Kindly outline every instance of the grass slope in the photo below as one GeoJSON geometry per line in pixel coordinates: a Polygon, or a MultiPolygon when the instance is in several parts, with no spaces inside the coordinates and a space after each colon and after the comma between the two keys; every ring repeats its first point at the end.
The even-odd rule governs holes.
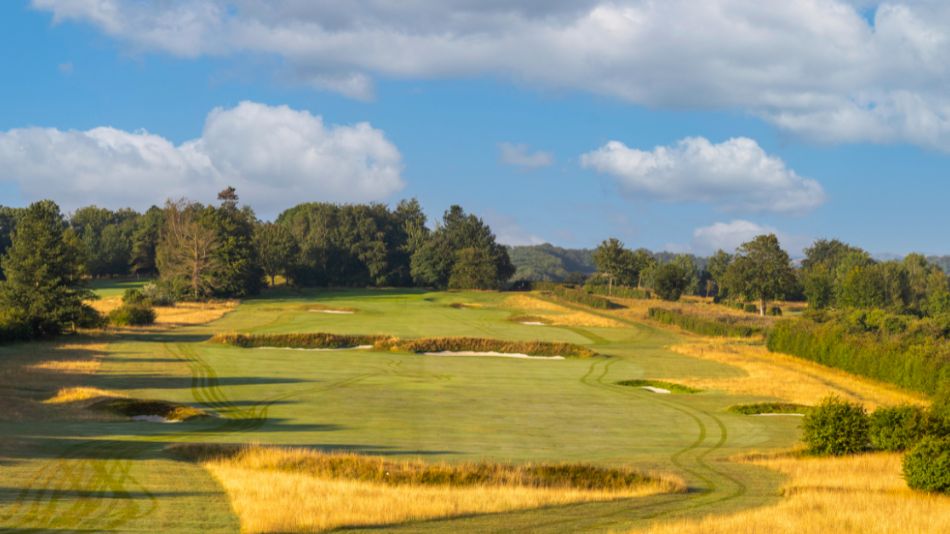
{"type": "Polygon", "coordinates": [[[486,461],[521,463],[583,462],[605,467],[627,466],[675,473],[685,478],[693,491],[679,495],[665,495],[391,525],[392,530],[445,532],[524,529],[543,531],[627,529],[660,518],[723,513],[775,501],[780,476],[760,466],[719,461],[738,453],[787,447],[795,441],[797,422],[782,418],[756,418],[727,413],[728,406],[767,399],[710,391],[697,395],[665,396],[615,384],[618,380],[674,377],[741,378],[745,373],[734,366],[670,352],[666,347],[683,342],[678,334],[613,315],[604,315],[623,327],[529,326],[507,320],[513,314],[529,313],[505,304],[506,295],[487,292],[355,291],[295,293],[285,290],[249,301],[209,326],[118,332],[101,351],[97,372],[77,378],[47,366],[34,367],[42,380],[27,381],[23,369],[50,359],[47,344],[0,347],[0,386],[27,404],[18,417],[0,423],[0,477],[8,494],[0,502],[0,528],[234,532],[238,526],[223,492],[205,469],[175,461],[165,449],[169,444],[194,442],[275,444],[453,464],[486,461]],[[388,352],[249,350],[208,342],[213,333],[234,331],[268,334],[318,332],[404,337],[466,337],[574,343],[611,357],[555,361],[434,357],[388,352]],[[126,396],[200,406],[222,417],[170,425],[111,421],[81,421],[41,401],[70,386],[92,387],[126,396]],[[314,305],[360,311],[347,315],[309,312],[314,305]]]}

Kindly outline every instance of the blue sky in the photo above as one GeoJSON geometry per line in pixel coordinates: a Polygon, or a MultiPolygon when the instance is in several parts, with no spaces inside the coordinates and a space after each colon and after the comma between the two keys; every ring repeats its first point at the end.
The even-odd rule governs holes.
{"type": "MultiPolygon", "coordinates": [[[[209,203],[218,185],[235,182],[243,199],[267,218],[299,201],[392,201],[416,196],[433,218],[454,202],[488,220],[503,241],[589,247],[612,235],[632,246],[708,253],[716,246],[730,247],[760,230],[775,230],[794,253],[817,237],[836,237],[878,253],[950,253],[947,242],[950,147],[944,91],[948,61],[936,44],[912,40],[947,11],[927,1],[907,6],[905,12],[882,12],[874,5],[815,0],[807,11],[786,13],[782,23],[762,19],[750,2],[721,0],[729,15],[718,30],[729,36],[729,24],[756,19],[763,52],[705,51],[688,42],[657,43],[658,51],[626,52],[623,46],[637,42],[627,14],[652,15],[642,2],[631,0],[628,11],[615,11],[594,1],[558,8],[533,1],[503,15],[462,2],[435,3],[421,15],[434,17],[424,26],[413,26],[420,13],[375,13],[371,3],[355,2],[352,9],[289,2],[266,13],[236,2],[209,2],[198,15],[189,11],[203,2],[15,1],[0,2],[0,71],[0,204],[19,205],[48,196],[68,210],[89,203],[140,208],[181,194],[209,203]],[[804,51],[790,66],[797,76],[770,75],[796,21],[805,29],[822,8],[852,10],[854,14],[822,30],[852,49],[840,65],[826,59],[827,50],[804,51]],[[595,22],[618,32],[574,59],[575,32],[595,22]],[[915,43],[915,54],[881,58],[885,37],[915,43]],[[288,128],[296,143],[263,144],[282,128],[288,128]],[[375,44],[367,46],[355,29],[375,26],[375,44]],[[425,39],[455,34],[437,53],[425,39]],[[489,53],[477,38],[495,33],[489,53]],[[513,35],[536,32],[540,37],[521,43],[513,35]],[[393,47],[407,47],[397,55],[376,60],[393,47]],[[280,39],[299,30],[305,42],[280,39]],[[510,143],[515,156],[503,157],[502,143],[510,143]],[[405,34],[419,37],[420,44],[405,44],[405,34]],[[266,161],[247,156],[262,150],[266,161]],[[721,73],[707,67],[725,63],[721,73]]],[[[663,24],[688,27],[690,2],[673,2],[684,9],[679,18],[653,13],[663,24]]]]}

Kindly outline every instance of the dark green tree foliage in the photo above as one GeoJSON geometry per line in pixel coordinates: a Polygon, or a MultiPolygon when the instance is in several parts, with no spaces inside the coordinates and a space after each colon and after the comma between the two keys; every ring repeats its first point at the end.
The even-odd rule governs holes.
{"type": "MultiPolygon", "coordinates": [[[[415,225],[414,217],[421,216],[421,212],[414,214],[406,206],[399,217],[382,204],[360,205],[337,205],[325,203],[309,203],[299,205],[282,213],[275,222],[289,230],[300,248],[288,274],[295,284],[309,286],[350,286],[361,287],[371,285],[385,286],[409,285],[408,259],[410,247],[418,245],[410,240],[406,229],[415,225]]],[[[417,227],[414,239],[418,239],[420,231],[417,227]]]]}
{"type": "Polygon", "coordinates": [[[254,295],[260,291],[264,274],[257,260],[257,252],[254,242],[254,230],[256,218],[249,208],[238,209],[238,197],[234,189],[230,187],[218,194],[220,204],[218,208],[208,207],[204,209],[201,218],[201,223],[214,231],[217,245],[212,252],[214,257],[213,266],[210,273],[213,280],[211,287],[213,296],[230,298],[254,295]]]}
{"type": "Polygon", "coordinates": [[[273,223],[262,223],[255,228],[254,239],[258,261],[266,276],[270,278],[271,286],[275,285],[276,275],[287,275],[298,252],[297,244],[293,236],[285,226],[273,223]]]}
{"type": "Polygon", "coordinates": [[[869,419],[863,407],[859,404],[847,402],[837,397],[833,396],[825,399],[817,406],[805,414],[802,426],[802,438],[810,453],[820,455],[839,455],[852,454],[867,450],[869,445],[869,419]]]}
{"type": "Polygon", "coordinates": [[[500,288],[515,272],[505,247],[497,243],[491,229],[477,216],[465,213],[460,206],[452,206],[444,215],[442,220],[423,245],[416,251],[411,260],[411,274],[418,285],[436,287],[473,287],[466,285],[473,281],[479,281],[479,289],[500,288]],[[461,258],[467,265],[459,270],[455,269],[456,264],[461,258]],[[479,272],[477,277],[471,277],[472,269],[476,267],[479,272]],[[474,249],[470,252],[459,252],[467,249],[474,249]]]}
{"type": "Polygon", "coordinates": [[[143,292],[137,289],[129,289],[124,293],[122,305],[113,310],[109,314],[109,321],[118,326],[140,326],[153,324],[156,318],[156,314],[151,301],[147,298],[143,292]]]}
{"type": "Polygon", "coordinates": [[[869,432],[871,445],[875,450],[896,451],[903,451],[910,448],[926,435],[930,427],[928,414],[920,407],[908,405],[888,407],[880,407],[871,414],[869,432]]]}
{"type": "Polygon", "coordinates": [[[918,443],[905,457],[903,461],[903,473],[909,487],[919,490],[933,492],[950,493],[950,437],[946,436],[940,437],[935,436],[925,438],[918,443]]]}
{"type": "Polygon", "coordinates": [[[686,256],[680,256],[669,262],[659,265],[656,269],[653,282],[653,288],[656,294],[662,299],[670,301],[678,301],[683,294],[689,290],[695,279],[696,274],[691,259],[686,256]]]}
{"type": "Polygon", "coordinates": [[[727,296],[727,292],[724,287],[724,281],[727,270],[733,259],[732,255],[720,249],[715,252],[707,261],[706,270],[709,275],[709,282],[711,282],[706,289],[706,296],[712,296],[722,298],[727,296]]]}
{"type": "Polygon", "coordinates": [[[115,211],[95,206],[89,206],[77,210],[70,219],[70,224],[81,242],[86,273],[94,277],[124,275],[129,274],[132,257],[133,237],[138,225],[139,214],[129,208],[115,211]]]}
{"type": "Polygon", "coordinates": [[[51,201],[41,201],[30,205],[20,216],[11,244],[2,260],[3,268],[7,278],[0,288],[0,305],[14,323],[22,325],[30,337],[44,337],[59,334],[67,328],[77,325],[84,313],[83,300],[91,297],[92,293],[82,287],[81,270],[81,254],[75,234],[69,229],[57,205],[51,201]]]}
{"type": "Polygon", "coordinates": [[[132,251],[131,270],[132,274],[143,276],[154,276],[158,273],[156,249],[162,234],[162,228],[165,218],[165,214],[162,209],[156,206],[152,206],[139,219],[135,230],[132,235],[132,251]]]}
{"type": "Polygon", "coordinates": [[[769,331],[767,345],[770,351],[790,354],[843,370],[930,394],[935,393],[941,384],[950,382],[950,318],[944,317],[918,319],[881,312],[860,310],[851,313],[827,312],[815,319],[790,319],[777,322],[769,331]]]}
{"type": "Polygon", "coordinates": [[[12,242],[12,236],[18,219],[24,210],[20,208],[15,208],[0,206],[0,257],[6,253],[12,242]]]}
{"type": "Polygon", "coordinates": [[[608,296],[612,293],[612,289],[614,284],[631,285],[639,278],[635,255],[624,246],[623,242],[615,238],[609,238],[601,243],[593,253],[593,260],[600,275],[607,279],[608,285],[608,296]]]}
{"type": "Polygon", "coordinates": [[[744,298],[758,303],[760,315],[765,315],[770,301],[782,299],[796,291],[797,280],[788,255],[780,246],[777,237],[773,234],[759,236],[740,246],[733,261],[728,268],[725,277],[725,284],[730,294],[744,298]]]}

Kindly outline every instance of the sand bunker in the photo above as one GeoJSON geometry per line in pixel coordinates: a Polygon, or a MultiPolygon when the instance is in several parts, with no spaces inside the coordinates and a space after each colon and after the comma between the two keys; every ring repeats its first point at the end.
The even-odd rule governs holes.
{"type": "Polygon", "coordinates": [[[519,324],[533,326],[544,326],[547,324],[539,321],[523,321],[519,324]]]}
{"type": "Polygon", "coordinates": [[[642,389],[647,390],[654,393],[661,394],[671,394],[671,391],[667,389],[651,386],[641,386],[642,389]]]}
{"type": "Polygon", "coordinates": [[[519,353],[505,353],[490,351],[486,352],[466,351],[440,351],[438,352],[425,352],[424,355],[435,356],[456,356],[471,357],[475,356],[490,357],[501,357],[523,359],[560,360],[564,360],[564,356],[535,356],[519,353]]]}
{"type": "Polygon", "coordinates": [[[308,348],[286,347],[267,347],[269,346],[254,347],[258,349],[275,350],[311,351],[318,352],[344,351],[349,350],[368,350],[373,349],[373,345],[359,345],[354,347],[322,348],[308,348]]]}
{"type": "Polygon", "coordinates": [[[315,313],[336,314],[342,314],[346,315],[355,313],[351,310],[324,309],[311,309],[310,311],[315,313]]]}
{"type": "Polygon", "coordinates": [[[167,419],[159,415],[138,415],[130,417],[134,421],[149,422],[156,423],[180,423],[180,420],[167,419]]]}

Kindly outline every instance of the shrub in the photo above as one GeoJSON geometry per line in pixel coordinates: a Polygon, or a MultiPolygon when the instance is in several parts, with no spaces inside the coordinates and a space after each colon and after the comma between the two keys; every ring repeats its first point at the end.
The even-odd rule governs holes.
{"type": "Polygon", "coordinates": [[[758,308],[755,304],[749,303],[744,303],[742,306],[743,311],[744,311],[748,313],[758,313],[758,308]]]}
{"type": "Polygon", "coordinates": [[[109,313],[109,321],[118,326],[140,326],[153,324],[156,319],[156,314],[149,299],[140,291],[136,289],[128,289],[123,296],[123,304],[119,307],[109,313]]]}
{"type": "Polygon", "coordinates": [[[950,493],[950,437],[927,437],[920,441],[905,457],[903,461],[903,473],[909,487],[919,490],[946,493],[950,493]]]}
{"type": "Polygon", "coordinates": [[[702,335],[728,337],[748,337],[763,333],[760,328],[737,323],[737,319],[730,316],[722,316],[711,319],[685,314],[681,311],[662,308],[649,308],[648,317],[656,321],[666,324],[678,326],[688,331],[702,335]]]}
{"type": "Polygon", "coordinates": [[[589,282],[583,286],[588,293],[599,295],[610,295],[618,298],[639,299],[648,299],[652,298],[652,292],[648,289],[644,289],[626,286],[613,286],[611,290],[609,286],[602,283],[593,283],[589,282]]]}
{"type": "Polygon", "coordinates": [[[145,284],[142,288],[141,293],[155,306],[173,306],[187,295],[187,289],[178,280],[173,280],[153,282],[145,284]]]}
{"type": "Polygon", "coordinates": [[[875,449],[889,451],[901,451],[909,449],[923,437],[929,430],[928,417],[927,413],[919,407],[908,405],[890,407],[882,407],[873,412],[869,419],[869,433],[871,446],[875,449]]]}
{"type": "Polygon", "coordinates": [[[76,327],[90,329],[105,327],[108,323],[108,319],[90,305],[83,303],[80,307],[79,314],[76,321],[76,327]]]}
{"type": "Polygon", "coordinates": [[[647,387],[651,387],[665,389],[673,393],[688,394],[699,393],[701,390],[684,385],[665,381],[637,379],[633,379],[631,380],[625,380],[616,382],[617,385],[632,387],[638,387],[642,388],[647,387]]]}
{"type": "Polygon", "coordinates": [[[29,340],[32,336],[32,332],[28,325],[16,317],[7,310],[0,310],[0,342],[12,342],[29,340]]]}
{"type": "Polygon", "coordinates": [[[778,306],[771,306],[768,311],[768,315],[773,316],[782,316],[782,308],[778,306]]]}
{"type": "Polygon", "coordinates": [[[869,442],[869,420],[866,412],[861,405],[845,401],[835,396],[831,396],[822,401],[818,406],[808,412],[803,419],[803,440],[810,453],[822,455],[842,455],[855,453],[867,450],[869,442]]]}

